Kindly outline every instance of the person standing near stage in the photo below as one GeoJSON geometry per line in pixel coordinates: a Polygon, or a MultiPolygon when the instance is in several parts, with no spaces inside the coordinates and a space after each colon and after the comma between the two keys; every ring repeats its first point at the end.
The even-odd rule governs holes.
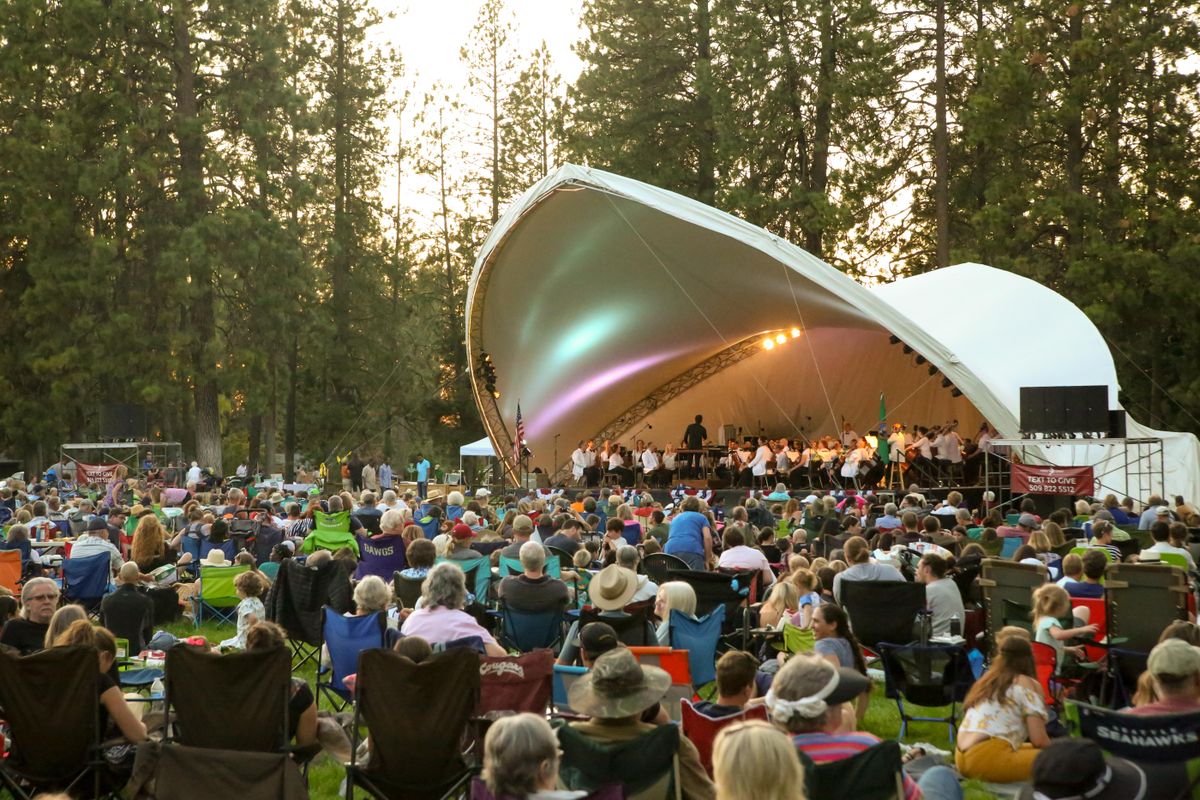
{"type": "Polygon", "coordinates": [[[390,465],[390,459],[385,456],[378,470],[378,480],[380,488],[385,491],[393,489],[393,482],[394,478],[393,471],[390,465]]]}
{"type": "Polygon", "coordinates": [[[414,460],[416,473],[416,479],[418,490],[418,496],[423,500],[427,497],[428,487],[428,476],[431,465],[429,461],[423,457],[422,453],[417,453],[414,460]]]}
{"type": "MultiPolygon", "coordinates": [[[[683,448],[689,450],[702,450],[709,437],[703,423],[703,416],[698,414],[694,418],[694,422],[686,427],[682,440],[683,448]]],[[[687,455],[687,460],[694,470],[700,464],[700,456],[694,452],[687,455]]]]}
{"type": "Polygon", "coordinates": [[[708,569],[712,561],[712,531],[708,518],[700,512],[701,502],[696,496],[686,496],[681,503],[682,512],[672,518],[664,551],[668,554],[676,556],[687,562],[691,569],[703,571],[708,569]]]}

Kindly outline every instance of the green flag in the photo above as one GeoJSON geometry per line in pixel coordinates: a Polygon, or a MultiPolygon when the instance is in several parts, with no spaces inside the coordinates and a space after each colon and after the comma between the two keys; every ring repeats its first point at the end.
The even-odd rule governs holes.
{"type": "Polygon", "coordinates": [[[890,460],[890,450],[887,437],[888,433],[886,425],[886,406],[884,393],[881,391],[879,410],[879,427],[877,437],[877,454],[881,463],[887,465],[890,460]]]}

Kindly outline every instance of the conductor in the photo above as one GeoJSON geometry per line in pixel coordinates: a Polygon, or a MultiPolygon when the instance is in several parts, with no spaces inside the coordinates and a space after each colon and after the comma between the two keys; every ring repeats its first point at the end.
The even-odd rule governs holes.
{"type": "MultiPolygon", "coordinates": [[[[688,425],[683,436],[683,448],[691,451],[700,451],[708,437],[707,431],[702,424],[703,416],[697,413],[693,423],[688,425]]],[[[692,475],[696,474],[696,470],[699,462],[700,453],[694,452],[688,454],[688,460],[692,467],[692,475]]]]}

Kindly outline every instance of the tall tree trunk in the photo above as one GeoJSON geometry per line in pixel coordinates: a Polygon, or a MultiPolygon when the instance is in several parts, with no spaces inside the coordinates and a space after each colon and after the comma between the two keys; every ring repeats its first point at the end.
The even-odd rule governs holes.
{"type": "Polygon", "coordinates": [[[262,437],[263,417],[261,413],[255,413],[250,416],[248,430],[249,443],[248,448],[248,468],[251,475],[256,474],[259,470],[259,463],[262,437]]]}
{"type": "MultiPolygon", "coordinates": [[[[345,28],[346,0],[337,0],[335,30],[335,84],[332,90],[334,105],[334,212],[331,263],[331,309],[334,319],[337,350],[348,355],[350,340],[348,323],[351,305],[349,295],[349,256],[351,233],[347,214],[348,152],[346,66],[346,33],[345,28]]],[[[339,398],[347,401],[341,370],[334,370],[332,376],[333,386],[339,398]]]]}
{"type": "Polygon", "coordinates": [[[1087,81],[1086,68],[1080,63],[1079,44],[1083,37],[1083,13],[1081,4],[1074,4],[1068,11],[1068,46],[1067,91],[1064,99],[1066,147],[1066,165],[1068,197],[1065,208],[1066,222],[1067,260],[1072,261],[1080,258],[1083,241],[1083,162],[1084,158],[1082,81],[1087,81]]]}
{"type": "MultiPolygon", "coordinates": [[[[192,12],[189,0],[178,0],[171,15],[174,44],[176,133],[179,153],[178,193],[183,228],[200,227],[207,207],[204,183],[204,163],[205,135],[199,115],[199,105],[196,92],[196,66],[191,48],[190,25],[192,12]]],[[[215,303],[212,266],[206,251],[190,258],[189,269],[193,295],[189,317],[192,341],[193,394],[197,460],[204,466],[219,471],[223,470],[219,421],[218,390],[215,366],[209,347],[215,335],[215,303]]]]}
{"type": "Polygon", "coordinates": [[[945,0],[935,0],[935,119],[934,144],[935,182],[934,180],[936,244],[935,264],[939,268],[949,266],[949,146],[947,124],[946,51],[946,17],[945,0]]]}
{"type": "Polygon", "coordinates": [[[699,134],[697,161],[697,199],[706,204],[715,205],[716,183],[716,132],[712,99],[711,32],[711,17],[709,0],[697,0],[696,27],[696,99],[699,134]]]}
{"type": "Polygon", "coordinates": [[[812,160],[809,183],[810,197],[809,202],[810,216],[804,227],[805,248],[816,257],[823,258],[823,231],[825,224],[823,205],[827,190],[828,176],[828,160],[831,138],[833,95],[833,84],[836,67],[837,39],[836,23],[832,0],[824,0],[820,14],[820,55],[813,122],[812,160]]]}
{"type": "Polygon", "coordinates": [[[497,21],[493,24],[490,52],[491,66],[490,82],[491,86],[492,120],[492,146],[491,169],[492,174],[491,191],[491,221],[494,226],[498,220],[501,186],[500,145],[500,127],[499,104],[500,100],[499,69],[499,52],[498,33],[496,29],[497,21]]]}
{"type": "Polygon", "coordinates": [[[262,471],[269,476],[275,472],[276,462],[277,389],[276,362],[274,355],[269,360],[270,383],[267,409],[263,416],[263,454],[262,471]]]}
{"type": "Polygon", "coordinates": [[[284,475],[286,480],[294,482],[296,473],[295,466],[295,460],[297,437],[297,387],[299,379],[299,344],[298,337],[293,333],[288,363],[288,386],[285,413],[284,464],[284,475]]]}

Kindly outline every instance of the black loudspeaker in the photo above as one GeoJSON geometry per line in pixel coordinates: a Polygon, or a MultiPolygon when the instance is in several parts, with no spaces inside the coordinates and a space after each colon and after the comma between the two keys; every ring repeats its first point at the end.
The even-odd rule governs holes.
{"type": "Polygon", "coordinates": [[[109,404],[101,406],[100,413],[99,436],[104,439],[145,439],[147,432],[147,424],[145,408],[139,405],[123,404],[109,404]]]}
{"type": "Polygon", "coordinates": [[[1124,410],[1110,410],[1108,413],[1109,422],[1107,427],[1108,435],[1113,438],[1125,438],[1127,435],[1127,412],[1124,410]]]}
{"type": "Polygon", "coordinates": [[[1020,429],[1028,433],[1097,432],[1109,430],[1108,391],[1106,385],[1091,386],[1041,387],[1020,387],[1020,429]]]}

